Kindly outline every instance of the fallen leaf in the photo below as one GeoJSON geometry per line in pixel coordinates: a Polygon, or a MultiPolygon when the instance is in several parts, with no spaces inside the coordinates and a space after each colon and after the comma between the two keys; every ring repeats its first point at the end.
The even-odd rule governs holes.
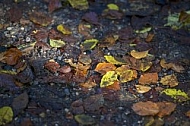
{"type": "Polygon", "coordinates": [[[33,126],[33,124],[30,118],[24,118],[21,123],[20,126],[33,126]]]}
{"type": "Polygon", "coordinates": [[[149,33],[148,36],[147,36],[145,41],[147,42],[151,42],[154,37],[154,34],[149,33]]]}
{"type": "Polygon", "coordinates": [[[102,16],[103,16],[109,19],[121,19],[123,17],[123,13],[119,11],[116,10],[106,9],[102,12],[102,16]]]}
{"type": "Polygon", "coordinates": [[[1,60],[9,65],[15,65],[21,57],[22,55],[22,53],[19,49],[15,48],[11,48],[7,50],[4,55],[4,58],[5,59],[1,60]]]}
{"type": "Polygon", "coordinates": [[[83,103],[82,99],[78,99],[80,100],[77,100],[71,103],[71,109],[74,114],[80,114],[84,113],[84,110],[83,103]]]}
{"type": "Polygon", "coordinates": [[[174,87],[178,85],[178,81],[176,76],[173,74],[172,75],[168,75],[161,78],[160,83],[162,83],[164,85],[171,86],[169,87],[174,87]]]}
{"type": "Polygon", "coordinates": [[[48,9],[48,10],[50,13],[53,12],[53,11],[58,9],[62,7],[61,1],[59,0],[49,0],[48,9]]]}
{"type": "Polygon", "coordinates": [[[117,58],[117,59],[114,57],[109,55],[105,55],[104,57],[107,61],[108,62],[113,64],[120,65],[126,64],[126,62],[125,62],[121,59],[117,58]],[[121,60],[123,61],[118,61],[121,60]]]}
{"type": "Polygon", "coordinates": [[[145,102],[142,102],[134,103],[132,107],[133,111],[135,111],[136,114],[143,116],[149,116],[147,115],[153,116],[159,113],[159,107],[156,103],[149,101],[145,102]]]}
{"type": "Polygon", "coordinates": [[[133,50],[130,52],[131,56],[132,56],[137,59],[139,59],[147,57],[149,50],[140,52],[133,50]]]}
{"type": "Polygon", "coordinates": [[[55,48],[59,48],[65,46],[65,42],[61,40],[58,40],[50,39],[50,46],[55,48]]]}
{"type": "Polygon", "coordinates": [[[151,31],[152,27],[143,27],[142,29],[134,31],[137,33],[141,33],[141,34],[151,31]]]}
{"type": "Polygon", "coordinates": [[[82,46],[84,50],[90,50],[94,48],[98,42],[98,40],[96,39],[88,39],[90,40],[86,40],[80,45],[82,46]]]}
{"type": "Polygon", "coordinates": [[[118,77],[117,73],[114,71],[108,71],[102,78],[101,80],[100,87],[105,87],[111,85],[115,83],[115,81],[118,81],[117,77],[118,77]]]}
{"type": "Polygon", "coordinates": [[[114,71],[116,68],[116,66],[114,64],[110,63],[98,63],[95,69],[95,71],[101,73],[103,76],[106,72],[110,71],[114,71]]]}
{"type": "Polygon", "coordinates": [[[144,72],[150,69],[152,65],[152,62],[140,62],[140,68],[139,69],[144,72]]]}
{"type": "Polygon", "coordinates": [[[65,35],[69,35],[72,34],[71,30],[62,24],[61,24],[57,26],[57,30],[61,32],[61,33],[65,35]]]}
{"type": "Polygon", "coordinates": [[[148,92],[151,88],[152,87],[141,85],[135,85],[136,89],[138,93],[144,93],[148,92]]]}
{"type": "Polygon", "coordinates": [[[80,53],[79,60],[78,58],[79,62],[80,62],[86,65],[87,65],[91,64],[92,60],[89,55],[81,54],[80,53]]]}
{"type": "Polygon", "coordinates": [[[44,67],[49,70],[49,71],[54,73],[57,72],[60,67],[60,65],[56,62],[54,60],[50,60],[44,64],[44,67]]]}
{"type": "Polygon", "coordinates": [[[1,107],[0,110],[0,125],[2,125],[2,126],[7,124],[11,122],[13,118],[13,112],[12,108],[8,106],[3,106],[5,107],[1,107]]]}
{"type": "Polygon", "coordinates": [[[169,89],[171,88],[167,89],[166,89],[161,92],[162,93],[164,93],[174,99],[178,101],[179,102],[181,102],[186,101],[190,99],[188,95],[184,92],[180,90],[174,89],[169,89]]]}
{"type": "Polygon", "coordinates": [[[71,68],[69,65],[65,65],[63,66],[57,70],[61,73],[65,73],[63,74],[71,72],[72,69],[71,68]]]}
{"type": "Polygon", "coordinates": [[[112,90],[117,91],[121,89],[120,84],[118,81],[115,81],[113,84],[106,87],[105,88],[112,90]]]}
{"type": "Polygon", "coordinates": [[[188,110],[185,114],[186,116],[190,118],[190,110],[188,110]]]}
{"type": "Polygon", "coordinates": [[[139,79],[139,83],[142,84],[146,84],[157,83],[158,79],[158,74],[156,73],[144,73],[146,74],[142,74],[139,79]]]}
{"type": "Polygon", "coordinates": [[[180,65],[173,63],[171,69],[177,72],[182,73],[184,72],[185,68],[181,65],[180,65]]]}
{"type": "Polygon", "coordinates": [[[88,1],[86,0],[68,0],[72,7],[76,9],[83,10],[85,10],[89,8],[88,1]]]}
{"type": "Polygon", "coordinates": [[[108,9],[113,10],[119,10],[119,7],[115,4],[111,4],[113,3],[107,5],[108,9]]]}
{"type": "Polygon", "coordinates": [[[133,70],[125,70],[121,72],[117,72],[117,68],[116,71],[119,76],[120,83],[121,81],[122,83],[130,81],[134,79],[133,76],[133,70]]]}
{"type": "Polygon", "coordinates": [[[157,113],[158,117],[160,117],[161,118],[165,116],[169,115],[175,110],[176,106],[177,105],[171,102],[168,102],[164,101],[162,102],[157,102],[157,104],[160,110],[158,114],[157,113]]]}
{"type": "Polygon", "coordinates": [[[88,82],[80,83],[81,88],[82,87],[85,88],[90,89],[96,86],[97,84],[96,83],[91,81],[86,81],[88,82]]]}
{"type": "Polygon", "coordinates": [[[19,21],[22,17],[22,12],[21,8],[16,5],[14,5],[8,10],[8,14],[7,14],[11,22],[19,22],[19,21]]]}
{"type": "Polygon", "coordinates": [[[90,116],[82,114],[80,115],[75,115],[74,117],[77,122],[81,125],[91,125],[95,124],[95,119],[90,116]]]}
{"type": "Polygon", "coordinates": [[[84,36],[86,40],[87,39],[91,39],[92,37],[90,33],[91,29],[91,25],[86,24],[82,23],[81,22],[78,26],[78,32],[84,36]]]}
{"type": "Polygon", "coordinates": [[[98,21],[98,15],[94,12],[87,12],[89,13],[85,13],[85,15],[81,18],[84,20],[92,24],[99,25],[100,23],[98,21]]]}

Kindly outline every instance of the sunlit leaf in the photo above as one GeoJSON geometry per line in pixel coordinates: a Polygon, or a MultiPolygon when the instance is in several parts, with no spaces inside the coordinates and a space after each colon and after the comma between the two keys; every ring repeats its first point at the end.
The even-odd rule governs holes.
{"type": "Polygon", "coordinates": [[[95,69],[95,71],[101,73],[102,75],[109,71],[113,71],[117,68],[116,67],[114,64],[110,63],[98,63],[95,69]]]}
{"type": "Polygon", "coordinates": [[[156,73],[144,73],[146,74],[142,74],[139,79],[139,83],[142,84],[146,84],[157,83],[158,79],[158,74],[156,73]]]}
{"type": "Polygon", "coordinates": [[[81,44],[82,46],[85,50],[89,50],[94,48],[98,42],[98,40],[96,39],[90,39],[86,40],[81,44]]]}
{"type": "Polygon", "coordinates": [[[164,84],[162,85],[167,85],[171,87],[174,87],[178,85],[178,81],[176,76],[173,74],[172,75],[168,75],[161,78],[160,83],[164,84]]]}
{"type": "Polygon", "coordinates": [[[116,4],[109,4],[107,5],[108,9],[113,10],[117,10],[118,12],[119,8],[116,4]]]}
{"type": "Polygon", "coordinates": [[[164,93],[174,99],[178,101],[179,102],[181,102],[186,101],[190,99],[186,93],[180,90],[174,89],[169,89],[171,88],[167,89],[166,89],[161,92],[162,93],[164,93]]]}
{"type": "Polygon", "coordinates": [[[113,64],[120,65],[127,64],[123,61],[120,61],[116,60],[113,56],[107,55],[104,56],[107,61],[108,62],[113,64]]]}
{"type": "Polygon", "coordinates": [[[68,0],[72,7],[80,10],[85,10],[89,8],[88,1],[86,0],[68,0]]]}
{"type": "Polygon", "coordinates": [[[133,50],[130,52],[131,56],[132,56],[137,59],[145,58],[148,54],[149,50],[140,52],[133,50]]]}
{"type": "Polygon", "coordinates": [[[57,30],[66,35],[69,35],[73,33],[67,28],[65,28],[67,27],[62,24],[61,24],[57,26],[57,30]]]}
{"type": "Polygon", "coordinates": [[[104,87],[114,84],[115,81],[118,81],[117,77],[118,77],[117,73],[114,71],[108,71],[102,78],[101,80],[100,87],[104,87]]]}
{"type": "Polygon", "coordinates": [[[13,112],[12,108],[8,106],[3,106],[5,107],[0,108],[0,124],[1,126],[11,122],[13,118],[13,112]]]}
{"type": "Polygon", "coordinates": [[[149,101],[145,102],[142,102],[134,103],[132,107],[133,111],[135,111],[136,114],[143,116],[152,115],[152,116],[157,114],[159,112],[159,108],[157,104],[153,102],[149,101]]]}
{"type": "Polygon", "coordinates": [[[141,85],[135,85],[136,89],[138,93],[144,93],[148,92],[151,88],[152,87],[141,85]]]}
{"type": "Polygon", "coordinates": [[[90,116],[82,114],[78,115],[75,115],[74,117],[77,122],[82,125],[91,125],[95,124],[95,122],[94,118],[93,118],[90,116]]]}
{"type": "Polygon", "coordinates": [[[50,46],[56,48],[63,47],[65,44],[65,42],[61,40],[58,40],[50,39],[50,46]]]}

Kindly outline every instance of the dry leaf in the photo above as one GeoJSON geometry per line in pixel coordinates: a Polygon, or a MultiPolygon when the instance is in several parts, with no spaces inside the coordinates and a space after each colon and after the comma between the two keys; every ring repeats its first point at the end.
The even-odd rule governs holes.
{"type": "Polygon", "coordinates": [[[120,84],[118,81],[115,81],[113,84],[106,87],[105,88],[112,90],[117,91],[121,89],[120,84]]]}
{"type": "Polygon", "coordinates": [[[154,34],[148,34],[148,36],[147,36],[145,41],[147,42],[151,42],[154,36],[154,34]]]}
{"type": "Polygon", "coordinates": [[[106,72],[110,71],[114,71],[116,68],[116,66],[114,64],[110,63],[98,63],[95,69],[95,71],[101,73],[103,76],[106,72]]]}
{"type": "Polygon", "coordinates": [[[79,62],[80,62],[86,65],[87,65],[91,64],[92,60],[89,55],[81,54],[80,53],[79,60],[78,58],[79,62]]]}
{"type": "Polygon", "coordinates": [[[133,111],[135,111],[136,114],[143,116],[152,115],[153,116],[157,114],[158,112],[159,114],[159,107],[156,103],[149,101],[145,102],[142,102],[134,103],[132,107],[133,111]]]}
{"type": "Polygon", "coordinates": [[[190,110],[189,110],[184,114],[190,118],[190,110]]]}
{"type": "Polygon", "coordinates": [[[163,102],[158,102],[157,105],[158,105],[160,110],[158,114],[159,117],[163,117],[164,116],[169,115],[175,110],[176,106],[177,105],[171,102],[167,102],[165,101],[163,102]]]}
{"type": "Polygon", "coordinates": [[[6,64],[7,63],[9,65],[15,65],[21,57],[22,55],[22,53],[19,49],[15,48],[11,48],[5,52],[3,62],[4,60],[6,64]]]}
{"type": "Polygon", "coordinates": [[[148,92],[151,88],[152,87],[140,85],[135,85],[136,89],[138,93],[144,93],[148,92]]]}
{"type": "Polygon", "coordinates": [[[130,53],[132,57],[136,58],[137,59],[145,58],[148,54],[149,50],[140,52],[134,50],[133,49],[130,53]]]}
{"type": "Polygon", "coordinates": [[[54,73],[57,72],[60,67],[60,65],[56,62],[54,60],[50,60],[44,64],[44,67],[49,70],[49,71],[54,73]]]}
{"type": "Polygon", "coordinates": [[[167,85],[171,87],[174,87],[178,85],[178,81],[175,75],[173,73],[172,75],[168,75],[163,77],[162,79],[161,77],[160,83],[164,84],[162,85],[167,85]]]}
{"type": "Polygon", "coordinates": [[[157,83],[158,79],[158,74],[156,73],[145,73],[147,74],[142,74],[139,79],[139,83],[142,84],[146,84],[157,83]]]}
{"type": "Polygon", "coordinates": [[[117,73],[114,71],[108,71],[102,78],[101,80],[100,87],[105,87],[111,85],[115,83],[115,81],[118,81],[117,77],[118,77],[117,73]]]}

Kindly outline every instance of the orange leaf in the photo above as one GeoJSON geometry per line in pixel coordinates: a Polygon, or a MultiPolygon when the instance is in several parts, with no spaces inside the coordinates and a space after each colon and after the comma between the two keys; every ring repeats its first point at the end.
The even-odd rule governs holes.
{"type": "Polygon", "coordinates": [[[159,117],[163,117],[164,116],[169,115],[175,110],[176,106],[177,105],[171,102],[167,102],[165,101],[163,102],[158,102],[157,105],[159,106],[160,110],[158,114],[159,117]]]}
{"type": "Polygon", "coordinates": [[[190,119],[190,110],[186,112],[185,115],[189,117],[190,119]]]}
{"type": "Polygon", "coordinates": [[[140,52],[133,50],[130,52],[131,56],[132,56],[137,59],[145,58],[148,54],[149,50],[140,52]]]}
{"type": "Polygon", "coordinates": [[[116,67],[114,64],[110,63],[101,63],[97,64],[97,65],[95,69],[95,71],[101,73],[103,75],[109,71],[113,71],[117,68],[116,67]]]}
{"type": "Polygon", "coordinates": [[[139,79],[139,83],[142,84],[146,84],[157,83],[158,79],[158,74],[156,73],[148,73],[141,75],[139,79]]]}
{"type": "Polygon", "coordinates": [[[119,82],[117,81],[116,80],[113,84],[106,87],[105,88],[112,90],[117,91],[121,89],[120,86],[119,82]]]}

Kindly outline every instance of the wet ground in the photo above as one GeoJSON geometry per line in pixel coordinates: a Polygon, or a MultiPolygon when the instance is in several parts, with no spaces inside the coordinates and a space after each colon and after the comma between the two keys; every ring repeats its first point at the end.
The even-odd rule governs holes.
{"type": "MultiPolygon", "coordinates": [[[[0,108],[4,106],[9,106],[13,108],[14,117],[12,121],[5,125],[10,126],[78,126],[78,125],[111,126],[144,126],[142,125],[186,126],[190,125],[189,117],[184,114],[190,110],[190,104],[188,99],[182,102],[178,102],[167,96],[159,93],[156,87],[167,88],[170,86],[163,86],[159,83],[150,86],[151,90],[143,94],[137,92],[134,85],[139,83],[138,78],[144,73],[137,69],[137,78],[131,81],[120,84],[120,90],[110,90],[99,86],[102,75],[94,70],[99,62],[106,62],[103,55],[111,55],[125,60],[129,56],[129,52],[134,49],[140,51],[151,50],[148,52],[154,56],[145,61],[152,61],[154,64],[148,72],[154,72],[158,73],[159,80],[165,75],[175,74],[179,83],[175,88],[186,92],[190,98],[190,33],[188,28],[181,28],[177,30],[164,26],[167,22],[167,16],[171,13],[179,13],[183,10],[190,10],[190,0],[173,0],[169,1],[159,0],[154,1],[150,0],[145,1],[105,0],[89,0],[89,9],[85,10],[80,10],[72,8],[69,3],[63,0],[61,1],[62,7],[56,5],[56,9],[50,12],[48,0],[27,0],[19,2],[14,2],[10,0],[0,0],[0,53],[12,48],[17,48],[22,51],[22,56],[16,65],[6,62],[1,62],[1,71],[17,71],[17,75],[13,74],[1,72],[0,81],[0,108]],[[141,116],[135,113],[131,108],[133,104],[140,101],[168,101],[176,103],[177,106],[174,112],[162,118],[155,116],[141,116]],[[82,54],[89,55],[91,60],[90,66],[87,70],[88,74],[83,75],[74,64],[78,64],[83,59],[79,58],[82,54]],[[160,59],[164,59],[169,63],[176,63],[184,68],[183,72],[179,72],[175,69],[166,69],[159,66],[160,59]],[[97,38],[100,42],[94,49],[85,49],[80,46],[85,39],[97,38]],[[55,71],[56,64],[44,66],[50,59],[54,59],[60,66],[70,66],[72,71],[66,72],[55,71]],[[108,3],[116,3],[119,7],[121,11],[103,14],[102,14],[108,3]],[[57,38],[66,41],[65,47],[53,48],[49,45],[50,39],[55,39],[57,38]],[[58,24],[63,24],[69,28],[72,34],[62,36],[56,29],[58,24]],[[119,39],[111,44],[105,43],[105,37],[109,35],[119,35],[119,39]],[[152,26],[152,30],[144,34],[139,34],[133,31],[152,26]],[[90,88],[85,88],[79,84],[86,82],[90,80],[96,84],[90,88]],[[79,24],[91,25],[90,30],[79,32],[79,24]],[[154,34],[154,38],[149,42],[145,41],[148,33],[154,34]],[[88,17],[83,16],[88,12],[94,12],[88,17]],[[33,13],[42,13],[47,15],[37,16],[33,13]],[[76,120],[78,114],[85,117],[80,117],[81,121],[76,120]],[[38,41],[36,45],[31,47],[31,43],[38,41]],[[94,13],[98,15],[98,20],[94,17],[94,13]],[[42,31],[38,35],[34,34],[38,31],[42,31]],[[72,63],[67,61],[72,59],[72,63]]],[[[82,66],[88,66],[87,60],[82,66]]],[[[81,67],[83,73],[85,68],[81,67]]]]}

